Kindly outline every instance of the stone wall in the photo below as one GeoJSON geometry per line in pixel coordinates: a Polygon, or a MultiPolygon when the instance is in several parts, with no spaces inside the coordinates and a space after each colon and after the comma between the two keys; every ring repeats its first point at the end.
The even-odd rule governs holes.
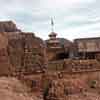
{"type": "Polygon", "coordinates": [[[8,48],[7,50],[8,46],[8,39],[5,34],[6,33],[0,33],[0,75],[7,75],[9,73],[10,75],[10,66],[11,68],[8,54],[8,48]]]}
{"type": "Polygon", "coordinates": [[[57,71],[62,71],[70,73],[72,72],[72,73],[76,72],[74,73],[82,72],[95,71],[99,71],[100,69],[100,62],[95,59],[93,60],[94,59],[90,60],[79,60],[67,59],[63,59],[65,60],[52,61],[48,63],[48,70],[50,70],[54,71],[52,70],[57,71]]]}

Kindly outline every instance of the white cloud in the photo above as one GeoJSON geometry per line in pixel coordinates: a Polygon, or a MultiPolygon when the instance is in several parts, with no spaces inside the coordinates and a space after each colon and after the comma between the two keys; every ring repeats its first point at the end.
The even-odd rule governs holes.
{"type": "Polygon", "coordinates": [[[0,20],[12,20],[16,21],[18,27],[21,27],[23,31],[31,31],[36,32],[37,35],[45,39],[46,39],[51,29],[50,24],[50,17],[54,17],[55,27],[55,31],[61,34],[58,35],[61,36],[71,39],[79,37],[88,36],[98,36],[100,29],[99,31],[100,22],[99,24],[100,18],[100,12],[99,14],[100,9],[99,4],[100,4],[100,0],[0,0],[0,8],[1,6],[0,13],[0,20]],[[97,34],[92,34],[95,33],[97,34]]]}
{"type": "Polygon", "coordinates": [[[41,0],[40,5],[43,6],[45,7],[43,8],[51,8],[49,9],[56,8],[54,9],[59,8],[57,9],[61,8],[60,9],[67,7],[68,8],[76,7],[82,4],[92,3],[96,0],[41,0]]]}

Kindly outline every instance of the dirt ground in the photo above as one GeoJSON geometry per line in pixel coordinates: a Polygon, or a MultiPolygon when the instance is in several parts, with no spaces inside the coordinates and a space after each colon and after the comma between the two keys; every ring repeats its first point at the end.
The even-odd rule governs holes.
{"type": "Polygon", "coordinates": [[[28,93],[29,89],[25,86],[18,80],[16,78],[6,77],[0,77],[0,100],[38,100],[40,99],[34,96],[35,95],[30,96],[28,93]]]}

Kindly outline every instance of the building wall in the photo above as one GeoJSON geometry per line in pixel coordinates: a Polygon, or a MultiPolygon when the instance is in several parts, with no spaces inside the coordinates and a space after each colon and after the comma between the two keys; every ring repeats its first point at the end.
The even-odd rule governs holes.
{"type": "Polygon", "coordinates": [[[100,38],[88,38],[90,39],[86,38],[82,38],[84,39],[75,39],[75,41],[73,42],[75,42],[78,49],[78,52],[100,52],[100,38]]]}
{"type": "Polygon", "coordinates": [[[63,71],[68,73],[72,73],[72,75],[75,71],[76,73],[79,72],[86,72],[99,71],[100,69],[100,62],[96,60],[79,60],[67,59],[63,59],[65,60],[53,61],[48,63],[48,70],[55,71],[63,71]]]}

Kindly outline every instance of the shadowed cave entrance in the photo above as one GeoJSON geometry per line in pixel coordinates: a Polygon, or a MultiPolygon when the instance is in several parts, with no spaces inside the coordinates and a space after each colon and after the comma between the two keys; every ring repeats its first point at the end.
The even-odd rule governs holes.
{"type": "Polygon", "coordinates": [[[56,60],[61,60],[70,58],[69,57],[69,53],[60,53],[56,55],[56,60]]]}

